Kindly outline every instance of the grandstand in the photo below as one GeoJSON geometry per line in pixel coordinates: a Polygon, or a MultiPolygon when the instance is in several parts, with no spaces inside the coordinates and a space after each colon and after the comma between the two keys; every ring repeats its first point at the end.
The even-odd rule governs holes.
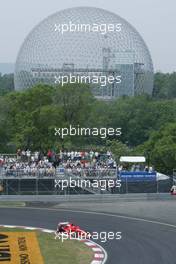
{"type": "Polygon", "coordinates": [[[56,194],[60,195],[67,194],[100,194],[114,193],[163,192],[168,192],[172,184],[172,177],[157,177],[158,173],[156,173],[152,167],[148,167],[145,163],[146,161],[144,157],[122,157],[117,164],[111,152],[101,153],[97,151],[61,151],[57,154],[50,149],[46,155],[37,151],[33,153],[29,150],[18,150],[16,154],[0,154],[0,194],[32,194],[37,195],[56,194]],[[137,165],[131,162],[137,159],[137,165]],[[127,164],[123,162],[127,160],[127,164]]]}

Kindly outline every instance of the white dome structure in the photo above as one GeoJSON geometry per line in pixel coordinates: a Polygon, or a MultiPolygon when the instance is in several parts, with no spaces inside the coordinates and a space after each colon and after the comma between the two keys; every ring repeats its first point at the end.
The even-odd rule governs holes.
{"type": "Polygon", "coordinates": [[[140,35],[126,20],[115,14],[102,9],[91,7],[78,7],[62,10],[46,18],[33,29],[26,38],[18,54],[15,69],[15,90],[21,90],[30,88],[39,83],[55,85],[55,79],[56,75],[72,74],[79,75],[86,74],[90,76],[95,75],[99,76],[106,75],[121,76],[121,83],[112,83],[105,86],[100,86],[99,84],[93,85],[93,92],[95,96],[105,99],[107,98],[111,99],[125,95],[132,96],[144,93],[152,94],[153,88],[153,66],[151,57],[148,49],[144,41],[140,35]]]}

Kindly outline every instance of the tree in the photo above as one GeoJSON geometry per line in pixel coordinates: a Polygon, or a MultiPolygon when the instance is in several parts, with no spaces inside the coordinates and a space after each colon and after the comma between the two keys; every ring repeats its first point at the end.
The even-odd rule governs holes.
{"type": "Polygon", "coordinates": [[[164,99],[169,99],[176,98],[176,72],[170,73],[165,73],[157,72],[154,76],[154,86],[153,95],[155,98],[164,99]]]}
{"type": "Polygon", "coordinates": [[[149,153],[152,164],[153,164],[157,171],[165,173],[172,175],[173,171],[174,168],[175,170],[176,158],[176,122],[174,123],[169,123],[164,125],[160,130],[156,132],[156,131],[152,133],[149,139],[144,145],[140,147],[144,154],[147,150],[149,153]]]}
{"type": "Polygon", "coordinates": [[[4,95],[12,91],[14,91],[14,76],[13,74],[9,74],[1,75],[1,72],[0,74],[0,96],[4,95]]]}
{"type": "Polygon", "coordinates": [[[122,156],[126,156],[130,155],[130,151],[131,152],[127,145],[124,144],[117,140],[108,141],[110,140],[108,140],[106,144],[106,148],[110,149],[113,154],[118,162],[120,160],[118,159],[122,156]]]}
{"type": "Polygon", "coordinates": [[[59,105],[62,107],[64,117],[65,121],[69,124],[83,124],[89,115],[91,108],[93,101],[94,103],[94,98],[88,85],[80,84],[65,84],[67,85],[57,87],[56,94],[54,100],[54,104],[59,105]]]}

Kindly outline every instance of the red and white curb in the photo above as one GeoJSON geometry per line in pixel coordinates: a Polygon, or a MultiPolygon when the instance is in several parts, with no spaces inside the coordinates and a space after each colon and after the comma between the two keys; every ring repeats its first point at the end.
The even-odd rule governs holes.
{"type": "Polygon", "coordinates": [[[104,264],[107,260],[107,253],[103,247],[102,247],[98,244],[90,240],[87,240],[83,242],[94,251],[94,260],[90,263],[93,264],[104,264]]]}
{"type": "MultiPolygon", "coordinates": [[[[83,243],[90,248],[91,248],[94,254],[94,258],[90,264],[105,264],[107,260],[107,253],[103,247],[102,247],[98,244],[92,241],[87,239],[88,240],[82,240],[83,243]]],[[[0,225],[0,228],[19,228],[27,230],[31,230],[40,231],[46,233],[54,234],[56,232],[53,230],[40,228],[32,227],[21,226],[5,225],[0,225]]]]}

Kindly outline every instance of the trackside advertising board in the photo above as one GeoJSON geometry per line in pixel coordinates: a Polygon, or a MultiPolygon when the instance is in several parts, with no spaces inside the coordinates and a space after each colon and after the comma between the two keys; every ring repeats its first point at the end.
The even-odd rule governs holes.
{"type": "Polygon", "coordinates": [[[127,182],[125,181],[132,182],[149,181],[156,181],[156,172],[143,172],[145,171],[140,172],[136,172],[122,171],[120,174],[120,178],[122,182],[127,182]]]}
{"type": "Polygon", "coordinates": [[[44,263],[40,250],[37,238],[35,232],[0,232],[0,264],[44,264],[44,263]]]}

